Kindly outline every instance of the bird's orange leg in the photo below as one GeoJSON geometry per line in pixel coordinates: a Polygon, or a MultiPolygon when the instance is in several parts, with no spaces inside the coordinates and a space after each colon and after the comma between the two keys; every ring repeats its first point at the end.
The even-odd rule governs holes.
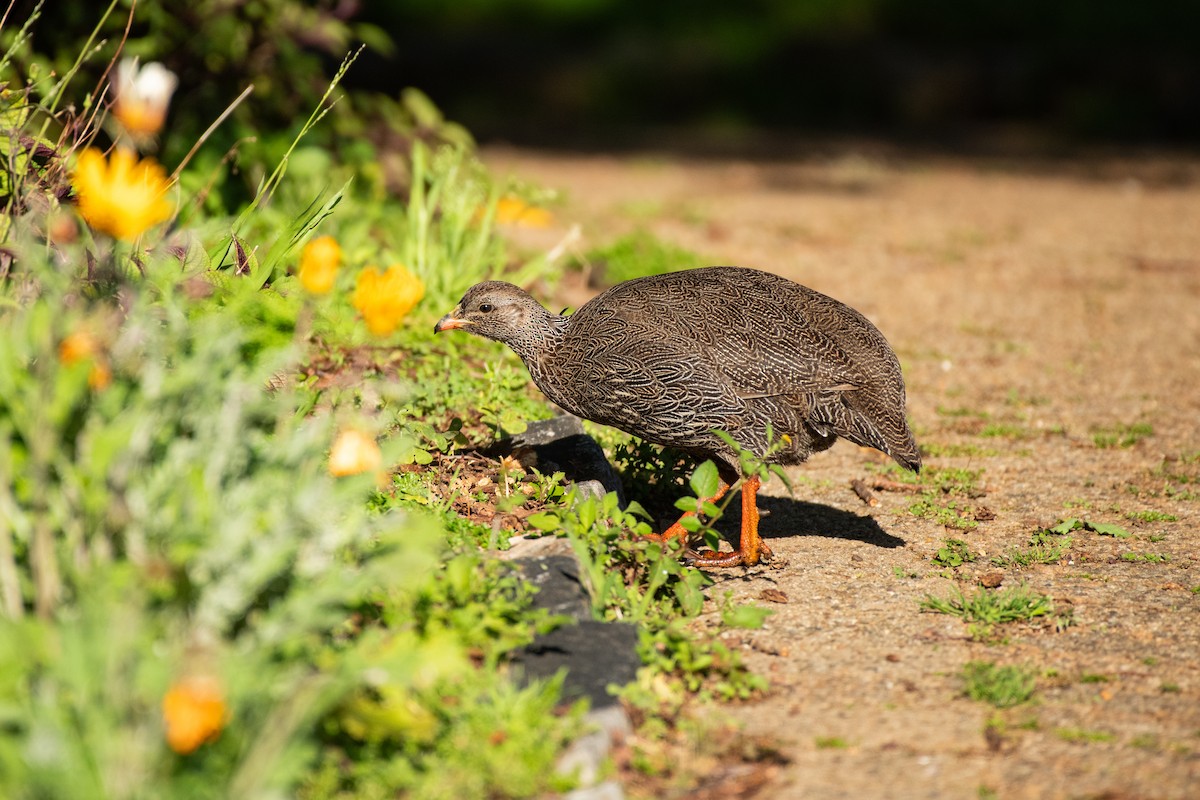
{"type": "Polygon", "coordinates": [[[758,533],[759,515],[756,496],[760,486],[760,480],[757,475],[746,479],[742,487],[742,522],[739,549],[731,553],[720,553],[713,550],[695,554],[694,561],[698,567],[719,568],[741,566],[754,566],[764,557],[769,560],[772,556],[770,548],[762,542],[758,533]]]}
{"type": "MultiPolygon", "coordinates": [[[[660,534],[651,534],[645,537],[653,541],[664,542],[672,538],[678,537],[682,537],[686,540],[688,532],[681,524],[682,520],[688,517],[695,516],[695,513],[690,511],[684,513],[680,519],[660,534]]],[[[715,502],[725,495],[730,486],[721,480],[717,493],[711,497],[703,499],[703,502],[715,502]]]]}

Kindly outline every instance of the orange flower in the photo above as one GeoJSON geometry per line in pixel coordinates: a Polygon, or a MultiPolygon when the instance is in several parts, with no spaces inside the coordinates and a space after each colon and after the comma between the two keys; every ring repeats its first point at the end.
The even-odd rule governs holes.
{"type": "Polygon", "coordinates": [[[335,440],[330,453],[329,472],[336,477],[341,477],[377,471],[382,467],[382,454],[378,445],[372,437],[358,430],[347,429],[340,432],[335,440]]]}
{"type": "Polygon", "coordinates": [[[100,351],[98,344],[90,332],[83,330],[77,330],[66,337],[59,345],[59,361],[65,365],[70,365],[87,358],[94,358],[100,351]]]}
{"type": "Polygon", "coordinates": [[[183,678],[172,685],[164,697],[162,706],[167,741],[172,750],[185,755],[194,751],[201,745],[216,738],[228,720],[229,716],[221,688],[216,679],[209,676],[196,675],[183,678]]]}
{"type": "Polygon", "coordinates": [[[352,303],[363,317],[371,333],[377,336],[385,336],[391,334],[405,317],[423,297],[425,289],[423,282],[402,265],[391,265],[384,273],[372,265],[359,273],[352,303]]]}
{"type": "Polygon", "coordinates": [[[330,236],[321,236],[306,244],[302,253],[298,276],[303,287],[309,292],[315,294],[326,294],[333,288],[341,259],[342,251],[336,240],[330,236]]]}
{"type": "Polygon", "coordinates": [[[68,366],[84,360],[90,360],[92,365],[88,375],[88,384],[94,390],[98,391],[107,387],[111,382],[111,373],[103,353],[94,336],[88,331],[81,329],[70,334],[59,345],[59,360],[63,365],[68,366]]]}
{"type": "Polygon", "coordinates": [[[497,202],[495,220],[497,224],[508,224],[520,226],[544,228],[553,224],[554,216],[546,209],[530,205],[519,198],[512,196],[506,196],[497,202]]]}
{"type": "Polygon", "coordinates": [[[80,154],[73,179],[80,212],[91,227],[122,240],[132,241],[149,228],[168,219],[173,211],[172,204],[164,197],[171,185],[163,168],[151,159],[139,160],[131,151],[116,149],[108,161],[98,149],[88,148],[80,154]]]}

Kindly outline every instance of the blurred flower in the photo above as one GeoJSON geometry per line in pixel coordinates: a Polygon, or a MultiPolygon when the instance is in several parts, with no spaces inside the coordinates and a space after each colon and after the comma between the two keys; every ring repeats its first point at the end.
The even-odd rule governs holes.
{"type": "Polygon", "coordinates": [[[114,100],[113,113],[124,129],[135,138],[152,136],[160,131],[164,123],[171,97],[178,83],[176,75],[156,61],[139,67],[137,58],[121,60],[117,68],[117,78],[114,88],[114,100]]]}
{"type": "Polygon", "coordinates": [[[358,430],[347,429],[340,432],[335,440],[330,453],[329,470],[333,476],[342,477],[380,470],[382,463],[382,453],[374,438],[358,430]]]}
{"type": "Polygon", "coordinates": [[[111,382],[111,373],[101,348],[95,338],[90,332],[81,329],[70,334],[59,345],[59,359],[62,364],[68,366],[87,359],[93,363],[88,374],[88,384],[94,390],[98,391],[107,387],[111,382]]]}
{"type": "Polygon", "coordinates": [[[98,149],[88,148],[80,154],[73,178],[80,212],[91,227],[120,239],[131,241],[149,228],[168,219],[174,209],[165,196],[170,184],[164,170],[152,159],[138,160],[134,154],[124,149],[115,149],[109,161],[98,149]]]}
{"type": "Polygon", "coordinates": [[[529,205],[519,198],[512,196],[506,196],[497,202],[495,220],[496,224],[508,224],[522,226],[544,228],[553,224],[554,218],[551,212],[543,208],[529,205]]]}
{"type": "Polygon", "coordinates": [[[188,754],[194,751],[201,745],[216,738],[228,720],[228,712],[219,683],[212,676],[196,675],[183,678],[173,684],[164,697],[162,706],[167,741],[172,750],[181,754],[188,754]]]}
{"type": "Polygon", "coordinates": [[[425,288],[423,282],[402,265],[391,265],[384,273],[374,266],[367,267],[359,274],[352,302],[354,307],[363,317],[372,335],[383,336],[392,333],[403,319],[416,305],[424,295],[425,288]]]}
{"type": "Polygon", "coordinates": [[[77,240],[79,231],[76,218],[72,214],[64,213],[60,210],[52,213],[47,222],[47,237],[51,243],[58,245],[68,245],[77,240]]]}
{"type": "Polygon", "coordinates": [[[307,243],[302,252],[298,276],[303,287],[309,292],[315,294],[326,294],[333,288],[341,259],[342,251],[336,240],[330,236],[321,236],[307,243]]]}
{"type": "Polygon", "coordinates": [[[86,358],[92,358],[100,351],[97,342],[90,332],[83,330],[78,330],[68,335],[59,345],[59,356],[60,362],[66,365],[70,365],[86,358]]]}

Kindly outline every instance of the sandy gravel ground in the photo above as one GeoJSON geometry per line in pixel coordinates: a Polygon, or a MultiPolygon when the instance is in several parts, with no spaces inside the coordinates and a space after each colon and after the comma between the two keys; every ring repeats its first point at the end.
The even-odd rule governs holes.
{"type": "Polygon", "coordinates": [[[753,666],[771,678],[772,692],[760,701],[730,709],[750,732],[778,737],[788,764],[774,769],[756,797],[855,798],[1190,798],[1200,790],[1200,162],[1164,157],[1022,164],[845,151],[782,162],[568,155],[493,149],[484,152],[489,165],[565,191],[560,221],[581,224],[583,250],[640,226],[705,255],[711,262],[765,268],[840,298],[873,319],[901,355],[909,389],[909,412],[929,467],[979,469],[975,496],[934,496],[935,503],[954,503],[977,528],[962,531],[911,512],[915,494],[880,490],[869,507],[849,488],[852,479],[877,480],[883,463],[878,455],[843,442],[794,471],[795,500],[779,485],[768,486],[763,529],[779,559],[770,566],[722,573],[713,593],[768,605],[775,611],[762,630],[730,635],[753,666]],[[984,575],[1049,596],[1073,624],[1061,631],[1043,620],[1005,625],[981,642],[959,618],[920,611],[922,598],[974,592],[984,575]],[[1038,678],[1034,700],[1005,710],[964,696],[961,672],[971,660],[1024,667],[1038,678]],[[1034,532],[1068,518],[1121,525],[1127,538],[1080,529],[1058,563],[996,566],[989,560],[1025,548],[1034,532]],[[930,560],[948,537],[962,539],[979,558],[953,570],[930,560]],[[759,599],[767,588],[784,593],[785,604],[759,599]]]}

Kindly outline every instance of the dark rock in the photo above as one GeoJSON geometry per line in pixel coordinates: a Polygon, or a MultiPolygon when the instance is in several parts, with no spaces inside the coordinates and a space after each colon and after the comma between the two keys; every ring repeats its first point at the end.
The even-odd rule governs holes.
{"type": "MultiPolygon", "coordinates": [[[[585,432],[580,418],[564,414],[550,419],[531,422],[525,432],[499,441],[488,450],[494,454],[508,454],[523,448],[532,448],[536,453],[539,472],[545,474],[561,471],[569,482],[580,484],[598,482],[604,491],[616,492],[623,507],[625,500],[620,479],[597,442],[585,432]]],[[[588,486],[584,491],[595,495],[596,486],[588,486]]]]}
{"type": "Polygon", "coordinates": [[[569,702],[584,696],[589,698],[593,709],[614,705],[618,701],[606,691],[609,684],[623,685],[634,680],[641,662],[636,652],[638,632],[633,624],[584,620],[576,624],[564,626],[542,635],[514,654],[513,662],[522,668],[524,681],[549,678],[565,667],[567,671],[563,687],[563,700],[569,702]]]}
{"type": "Polygon", "coordinates": [[[512,563],[519,570],[525,579],[539,590],[533,599],[533,607],[545,609],[553,614],[567,615],[576,620],[591,620],[591,604],[586,590],[580,580],[578,563],[574,556],[560,555],[513,559],[512,563]]]}

